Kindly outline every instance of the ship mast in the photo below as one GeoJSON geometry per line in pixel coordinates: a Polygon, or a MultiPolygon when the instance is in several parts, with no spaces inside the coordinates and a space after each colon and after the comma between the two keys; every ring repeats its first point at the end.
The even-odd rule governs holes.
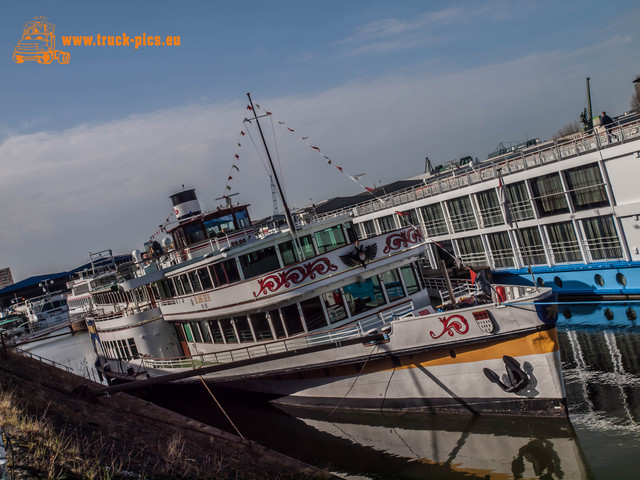
{"type": "Polygon", "coordinates": [[[285,217],[291,233],[294,239],[296,257],[299,257],[298,260],[302,260],[299,248],[296,232],[295,225],[282,188],[277,174],[262,130],[258,118],[250,93],[247,93],[251,108],[265,149],[271,170],[278,192],[282,201],[285,217]]]}

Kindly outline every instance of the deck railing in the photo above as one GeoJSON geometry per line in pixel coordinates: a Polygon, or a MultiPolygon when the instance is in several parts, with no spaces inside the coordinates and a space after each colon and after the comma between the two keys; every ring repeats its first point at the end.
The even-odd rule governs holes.
{"type": "Polygon", "coordinates": [[[616,122],[613,133],[618,139],[609,143],[607,134],[603,129],[595,128],[592,133],[575,136],[569,139],[561,139],[543,143],[518,152],[511,152],[487,161],[481,165],[462,167],[461,173],[452,172],[440,174],[440,178],[426,179],[420,184],[351,206],[329,212],[318,214],[319,218],[329,217],[347,213],[357,217],[398,206],[482,182],[489,179],[497,179],[499,169],[503,177],[521,171],[577,156],[592,151],[596,151],[640,138],[640,120],[636,119],[627,123],[616,122]],[[443,179],[441,175],[449,175],[443,179]]]}
{"type": "Polygon", "coordinates": [[[141,358],[143,366],[149,368],[197,368],[207,365],[227,363],[286,352],[290,352],[310,347],[339,342],[355,338],[364,337],[373,329],[377,330],[389,324],[394,320],[410,313],[414,308],[413,303],[409,301],[392,309],[364,318],[353,324],[331,330],[253,345],[217,352],[197,354],[190,357],[172,358],[141,358]]]}

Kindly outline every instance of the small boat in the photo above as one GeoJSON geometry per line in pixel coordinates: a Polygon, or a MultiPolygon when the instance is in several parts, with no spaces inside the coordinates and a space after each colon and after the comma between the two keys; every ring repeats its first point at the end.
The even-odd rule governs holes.
{"type": "Polygon", "coordinates": [[[139,385],[171,381],[203,381],[267,395],[284,404],[330,408],[412,410],[494,414],[567,415],[555,323],[558,315],[553,292],[548,288],[468,283],[463,294],[455,294],[436,311],[430,304],[429,290],[438,284],[424,277],[422,266],[427,241],[418,227],[408,226],[362,240],[355,235],[350,215],[342,215],[320,220],[288,211],[284,197],[286,225],[252,224],[247,205],[231,204],[203,214],[194,190],[184,190],[171,197],[176,217],[162,243],[151,242],[146,254],[134,250],[132,263],[113,270],[114,282],[90,293],[96,312],[86,320],[99,355],[98,370],[114,382],[140,381],[139,385]]]}

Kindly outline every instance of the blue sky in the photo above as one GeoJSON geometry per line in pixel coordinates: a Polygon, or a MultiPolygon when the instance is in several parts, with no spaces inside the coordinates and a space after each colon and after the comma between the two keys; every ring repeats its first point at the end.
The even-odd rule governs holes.
{"type": "MultiPolygon", "coordinates": [[[[168,196],[184,186],[196,188],[202,203],[213,208],[224,189],[246,111],[246,92],[297,132],[294,136],[274,124],[289,204],[300,207],[335,195],[357,193],[359,188],[296,138],[300,132],[351,173],[366,173],[362,180],[366,186],[409,177],[423,172],[425,154],[436,164],[469,155],[485,158],[499,143],[536,137],[547,139],[565,125],[577,119],[585,104],[585,76],[591,76],[594,110],[617,115],[629,110],[633,79],[640,73],[638,33],[640,10],[637,1],[526,2],[332,1],[315,2],[123,1],[3,1],[0,5],[0,96],[0,166],[0,200],[6,208],[0,236],[0,266],[11,266],[15,279],[72,268],[88,259],[89,252],[109,248],[121,254],[140,247],[172,211],[168,196]],[[69,65],[15,64],[11,57],[25,21],[40,14],[56,25],[58,48],[72,54],[69,65]],[[180,35],[180,47],[62,47],[61,35],[120,35],[180,35]]],[[[257,153],[248,144],[242,146],[241,171],[234,175],[233,188],[242,203],[251,203],[254,219],[272,213],[269,184],[257,153]]]]}

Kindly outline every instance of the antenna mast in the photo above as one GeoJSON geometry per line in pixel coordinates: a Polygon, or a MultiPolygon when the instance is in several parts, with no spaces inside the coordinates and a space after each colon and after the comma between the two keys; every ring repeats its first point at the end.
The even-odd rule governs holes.
{"type": "Polygon", "coordinates": [[[286,220],[292,235],[295,239],[297,238],[296,233],[295,224],[292,217],[287,203],[278,177],[267,145],[263,133],[250,93],[246,93],[250,103],[251,109],[253,113],[267,156],[272,173],[272,177],[275,181],[276,186],[283,204],[283,208],[286,220]]]}
{"type": "Polygon", "coordinates": [[[278,209],[277,196],[276,189],[272,175],[270,175],[270,182],[272,195],[273,207],[273,215],[274,217],[278,215],[278,209]]]}

